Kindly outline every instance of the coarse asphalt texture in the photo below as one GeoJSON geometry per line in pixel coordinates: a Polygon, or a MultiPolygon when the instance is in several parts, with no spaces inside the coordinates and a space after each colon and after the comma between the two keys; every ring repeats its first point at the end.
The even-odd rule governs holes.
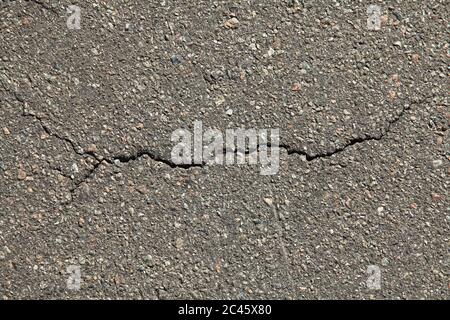
{"type": "Polygon", "coordinates": [[[450,155],[448,92],[448,22],[450,6],[447,0],[414,1],[340,0],[256,0],[224,1],[203,0],[1,1],[0,11],[0,299],[449,299],[450,281],[448,176],[450,155]],[[180,128],[192,130],[195,120],[222,132],[229,128],[280,129],[280,169],[275,175],[261,175],[258,165],[175,165],[171,159],[171,133],[180,128]],[[368,7],[375,4],[381,9],[379,29],[368,28],[368,7]],[[79,7],[80,28],[69,28],[70,5],[79,7]],[[78,267],[81,285],[72,288],[70,266],[78,267]]]}

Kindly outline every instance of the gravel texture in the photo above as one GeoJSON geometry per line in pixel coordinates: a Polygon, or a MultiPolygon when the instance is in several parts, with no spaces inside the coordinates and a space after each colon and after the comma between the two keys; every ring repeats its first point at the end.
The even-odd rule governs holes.
{"type": "Polygon", "coordinates": [[[450,7],[446,0],[416,1],[290,0],[204,1],[173,0],[145,1],[0,1],[0,299],[77,299],[82,298],[185,299],[449,299],[450,278],[448,175],[450,155],[448,92],[448,22],[450,7]],[[255,165],[176,166],[171,159],[171,132],[182,127],[192,130],[195,120],[202,120],[204,128],[279,128],[281,141],[280,170],[276,175],[263,176],[255,165]],[[368,7],[374,3],[382,9],[380,30],[367,29],[368,7]],[[66,24],[70,4],[80,6],[81,29],[71,31],[66,24]],[[81,288],[72,291],[67,285],[67,266],[80,266],[81,288]],[[368,266],[379,267],[381,280],[380,288],[368,287],[368,266]]]}

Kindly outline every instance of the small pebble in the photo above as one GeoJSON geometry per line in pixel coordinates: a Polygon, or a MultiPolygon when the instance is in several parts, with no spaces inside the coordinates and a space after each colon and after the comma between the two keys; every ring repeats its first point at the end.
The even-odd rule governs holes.
{"type": "Polygon", "coordinates": [[[144,194],[144,195],[148,193],[148,190],[145,185],[141,185],[136,188],[139,193],[144,194]]]}
{"type": "Polygon", "coordinates": [[[273,199],[271,198],[264,198],[264,202],[269,206],[272,206],[273,202],[273,199]]]}
{"type": "Polygon", "coordinates": [[[71,167],[72,172],[74,173],[78,173],[79,171],[79,169],[76,163],[73,163],[71,167]]]}
{"type": "Polygon", "coordinates": [[[433,193],[431,195],[433,201],[439,201],[441,200],[441,196],[439,194],[433,193]]]}
{"type": "Polygon", "coordinates": [[[91,144],[86,148],[86,152],[91,153],[93,153],[97,151],[97,149],[96,145],[92,144],[91,144]]]}
{"type": "Polygon", "coordinates": [[[224,23],[224,26],[229,29],[233,29],[237,28],[239,24],[239,20],[236,18],[234,17],[228,20],[224,23]]]}
{"type": "Polygon", "coordinates": [[[443,165],[443,160],[439,159],[437,160],[432,161],[432,164],[434,168],[437,168],[443,165]]]}
{"type": "Polygon", "coordinates": [[[296,92],[300,91],[301,87],[302,86],[298,83],[294,83],[292,86],[291,90],[295,92],[296,92]]]}
{"type": "Polygon", "coordinates": [[[181,238],[177,238],[175,244],[175,245],[178,250],[182,249],[182,248],[184,244],[184,242],[181,238]]]}
{"type": "Polygon", "coordinates": [[[81,216],[78,222],[79,227],[83,227],[85,223],[85,221],[81,216]]]}
{"type": "Polygon", "coordinates": [[[27,176],[26,172],[24,170],[20,169],[18,171],[18,179],[21,180],[25,180],[27,176]]]}
{"type": "Polygon", "coordinates": [[[170,59],[172,64],[174,65],[178,65],[182,63],[182,61],[180,57],[175,55],[176,56],[172,56],[170,59]]]}

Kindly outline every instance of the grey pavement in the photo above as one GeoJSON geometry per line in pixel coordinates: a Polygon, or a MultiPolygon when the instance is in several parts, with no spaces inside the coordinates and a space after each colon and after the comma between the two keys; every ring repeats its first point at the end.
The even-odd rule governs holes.
{"type": "Polygon", "coordinates": [[[211,1],[166,0],[152,1],[32,1],[0,1],[0,298],[7,299],[353,299],[448,299],[450,287],[449,194],[450,153],[448,91],[448,22],[450,7],[446,0],[418,1],[283,0],[211,1]],[[178,165],[171,159],[172,133],[178,129],[193,130],[195,120],[222,132],[229,128],[280,129],[280,169],[275,175],[261,175],[259,165],[178,165]],[[377,5],[381,10],[379,31],[368,27],[368,6],[377,5]],[[69,5],[80,8],[80,28],[68,27],[69,5]],[[75,265],[77,274],[67,270],[75,265]]]}

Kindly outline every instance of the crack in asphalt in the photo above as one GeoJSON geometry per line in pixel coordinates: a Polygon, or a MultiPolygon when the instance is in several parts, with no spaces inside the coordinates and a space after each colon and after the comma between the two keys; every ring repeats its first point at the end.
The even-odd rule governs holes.
{"type": "Polygon", "coordinates": [[[74,152],[80,156],[93,158],[96,162],[93,167],[77,182],[74,182],[74,187],[70,188],[71,193],[75,192],[79,187],[82,184],[91,178],[99,167],[105,162],[109,164],[113,165],[118,161],[121,163],[127,163],[135,161],[144,156],[147,156],[153,160],[164,164],[172,168],[176,168],[189,169],[193,167],[202,167],[207,164],[176,164],[172,161],[164,158],[149,149],[141,149],[130,155],[118,155],[108,158],[98,155],[94,152],[89,151],[85,151],[73,141],[70,138],[62,136],[55,132],[47,125],[45,123],[43,118],[37,114],[28,112],[26,108],[27,104],[25,100],[14,90],[9,89],[3,84],[5,91],[12,95],[18,102],[22,103],[22,117],[31,117],[38,121],[43,130],[50,136],[54,137],[69,144],[74,152]]]}
{"type": "Polygon", "coordinates": [[[378,135],[369,135],[365,137],[358,137],[350,139],[346,144],[341,147],[337,147],[330,151],[313,155],[310,154],[305,151],[296,148],[292,148],[288,145],[280,144],[280,148],[283,148],[287,151],[288,155],[296,154],[305,156],[307,161],[312,161],[323,158],[328,158],[336,154],[340,153],[344,151],[348,148],[352,146],[370,141],[379,141],[383,139],[390,131],[393,125],[403,118],[404,114],[410,109],[412,105],[418,105],[423,103],[434,95],[430,95],[422,98],[417,101],[413,102],[409,105],[404,106],[394,119],[387,121],[387,125],[385,128],[381,128],[378,135]]]}
{"type": "Polygon", "coordinates": [[[380,129],[379,135],[374,135],[363,137],[358,137],[350,139],[346,144],[340,147],[334,148],[333,150],[322,153],[315,154],[311,155],[305,151],[299,149],[293,148],[288,145],[280,145],[280,148],[283,148],[287,150],[288,155],[296,154],[305,156],[307,161],[313,161],[317,159],[323,158],[327,158],[344,151],[349,147],[369,141],[380,141],[385,135],[389,133],[391,126],[397,122],[402,118],[404,114],[411,107],[404,107],[396,118],[388,122],[387,128],[380,129]]]}
{"type": "MultiPolygon", "coordinates": [[[[27,112],[26,108],[27,102],[15,91],[10,89],[3,85],[4,89],[15,97],[16,100],[23,104],[22,116],[35,118],[47,134],[56,138],[69,144],[75,153],[81,156],[93,158],[96,162],[90,170],[77,181],[74,182],[74,186],[70,190],[72,195],[82,184],[87,182],[95,173],[100,166],[105,163],[113,165],[118,161],[121,163],[127,163],[135,161],[146,155],[154,161],[165,164],[171,168],[175,168],[188,169],[196,167],[204,167],[209,165],[207,163],[197,164],[175,164],[172,160],[166,159],[158,154],[146,148],[138,150],[130,155],[118,155],[107,158],[96,154],[95,152],[85,151],[69,138],[60,135],[52,130],[49,126],[45,124],[44,120],[41,116],[27,112]]],[[[394,119],[390,120],[385,128],[380,129],[379,134],[353,138],[344,145],[323,153],[311,154],[303,150],[292,147],[286,144],[279,144],[279,149],[285,149],[288,155],[296,154],[304,156],[308,162],[314,161],[318,159],[325,159],[342,152],[352,146],[370,141],[380,141],[389,133],[393,125],[398,122],[411,107],[411,105],[420,104],[432,97],[432,94],[408,105],[404,106],[394,119]]],[[[224,152],[232,152],[236,154],[240,151],[237,150],[223,149],[224,152]]],[[[245,155],[255,151],[256,150],[246,150],[245,155]]],[[[267,143],[267,147],[271,147],[271,143],[267,143]]],[[[258,145],[256,151],[262,146],[258,145]]]]}
{"type": "Polygon", "coordinates": [[[95,173],[98,168],[104,163],[109,163],[107,164],[114,165],[118,161],[121,163],[127,163],[135,161],[144,156],[148,156],[150,158],[154,161],[162,163],[172,168],[176,168],[189,169],[193,167],[203,167],[205,164],[176,164],[172,161],[163,158],[157,154],[147,149],[139,150],[134,154],[132,155],[119,155],[108,158],[103,158],[98,156],[94,153],[85,153],[85,154],[93,157],[98,161],[94,165],[92,169],[87,172],[79,181],[75,183],[74,187],[70,189],[70,192],[73,193],[84,183],[90,179],[95,173]]]}

